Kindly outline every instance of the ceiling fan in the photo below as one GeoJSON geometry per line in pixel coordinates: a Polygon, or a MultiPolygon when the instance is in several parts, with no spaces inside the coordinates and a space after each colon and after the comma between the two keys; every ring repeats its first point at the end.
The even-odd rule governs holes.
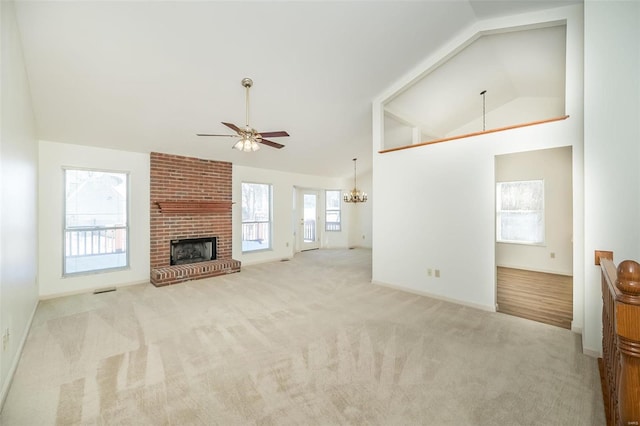
{"type": "Polygon", "coordinates": [[[258,132],[249,125],[249,89],[253,86],[253,81],[249,78],[244,78],[241,82],[242,86],[246,88],[246,123],[243,129],[231,123],[222,122],[222,124],[235,131],[237,135],[209,134],[197,134],[197,136],[231,137],[240,138],[233,148],[247,152],[255,151],[259,149],[261,144],[280,149],[285,145],[265,139],[265,138],[282,137],[290,136],[286,131],[258,132]]]}

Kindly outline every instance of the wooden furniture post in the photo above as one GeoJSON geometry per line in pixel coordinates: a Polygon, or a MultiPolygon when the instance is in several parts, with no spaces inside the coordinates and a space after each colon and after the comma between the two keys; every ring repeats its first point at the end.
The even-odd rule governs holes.
{"type": "Polygon", "coordinates": [[[603,358],[601,368],[603,376],[603,391],[608,420],[608,424],[618,426],[640,425],[640,264],[629,260],[621,262],[617,269],[611,260],[601,258],[603,307],[603,358]]]}

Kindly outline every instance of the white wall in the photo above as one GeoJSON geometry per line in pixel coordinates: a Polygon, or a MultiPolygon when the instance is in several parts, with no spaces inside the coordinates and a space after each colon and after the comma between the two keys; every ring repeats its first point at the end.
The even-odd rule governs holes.
{"type": "Polygon", "coordinates": [[[375,181],[376,202],[373,207],[375,241],[373,248],[373,280],[458,301],[491,310],[495,305],[495,252],[494,155],[518,150],[527,150],[581,143],[574,134],[581,123],[576,120],[549,124],[482,136],[475,139],[458,140],[429,147],[384,154],[375,160],[375,173],[382,177],[375,181]],[[441,270],[441,278],[427,277],[427,268],[441,270]]]}
{"type": "MultiPolygon", "coordinates": [[[[549,119],[565,115],[565,107],[563,98],[553,97],[519,97],[491,111],[487,111],[485,119],[486,130],[488,130],[536,121],[549,119]]],[[[480,117],[446,134],[445,137],[449,137],[482,131],[484,118],[480,117]]]]}
{"type": "Polygon", "coordinates": [[[389,114],[385,114],[384,119],[384,133],[385,148],[387,149],[395,147],[404,146],[413,144],[413,127],[396,119],[389,114]]]}
{"type": "Polygon", "coordinates": [[[500,266],[566,275],[573,275],[572,217],[572,151],[570,147],[540,150],[496,156],[495,171],[496,182],[504,182],[543,179],[545,188],[544,208],[545,212],[545,243],[540,245],[496,243],[496,265],[500,266]]]}
{"type": "MultiPolygon", "coordinates": [[[[147,282],[149,278],[149,190],[149,155],[145,154],[45,141],[40,141],[40,185],[48,189],[40,192],[39,237],[40,297],[48,297],[89,291],[98,288],[147,282]],[[130,270],[66,277],[62,277],[62,238],[64,189],[63,184],[63,167],[75,167],[130,172],[130,270]]],[[[295,187],[320,190],[320,205],[324,207],[324,189],[337,189],[344,191],[351,188],[352,180],[290,173],[233,165],[233,258],[242,261],[244,265],[279,260],[292,257],[295,251],[295,238],[293,231],[296,215],[293,199],[295,187]],[[242,254],[241,235],[241,182],[271,183],[273,187],[273,250],[242,254]]],[[[323,232],[321,239],[321,248],[344,248],[351,245],[351,229],[357,229],[360,239],[355,246],[370,246],[371,236],[371,212],[365,208],[354,212],[350,206],[343,203],[343,230],[339,232],[323,232]]],[[[363,184],[367,185],[367,173],[363,177],[363,184]]]]}
{"type": "Polygon", "coordinates": [[[585,348],[595,352],[601,352],[601,294],[599,276],[599,268],[593,265],[594,250],[613,250],[616,264],[625,259],[640,260],[640,163],[640,2],[598,1],[586,0],[585,5],[585,134],[584,138],[585,196],[585,246],[584,257],[586,274],[585,287],[585,317],[583,344],[585,348]]]}
{"type": "MultiPolygon", "coordinates": [[[[480,22],[469,28],[393,85],[373,103],[374,190],[377,201],[373,204],[373,281],[383,283],[490,310],[495,309],[495,291],[494,156],[507,153],[564,146],[573,146],[574,215],[582,216],[583,185],[581,161],[583,120],[582,105],[582,7],[580,5],[480,22]],[[383,154],[376,153],[382,145],[383,103],[404,86],[417,79],[458,47],[483,31],[560,20],[567,21],[567,66],[566,111],[572,116],[568,120],[383,154]],[[441,278],[428,277],[427,268],[441,270],[441,278]]],[[[583,247],[581,220],[574,220],[574,258],[582,259],[583,247]]],[[[582,319],[582,292],[574,289],[574,318],[582,319]]],[[[583,278],[579,270],[580,262],[574,264],[574,279],[581,287],[583,278]]]]}
{"type": "MultiPolygon", "coordinates": [[[[324,211],[324,189],[339,189],[344,192],[348,181],[341,179],[291,173],[233,165],[233,172],[233,239],[233,258],[241,261],[243,265],[274,261],[290,258],[294,255],[296,243],[294,232],[294,226],[298,222],[294,202],[294,188],[314,189],[320,192],[320,211],[324,211]],[[273,232],[272,249],[242,254],[241,227],[242,222],[241,211],[242,200],[241,193],[241,182],[273,184],[273,232]]],[[[344,248],[348,246],[349,240],[349,228],[353,219],[346,210],[343,202],[343,229],[339,232],[322,232],[321,240],[321,248],[344,248]]]]}
{"type": "Polygon", "coordinates": [[[44,141],[39,142],[39,183],[41,190],[39,196],[39,284],[41,297],[84,292],[109,286],[116,286],[148,282],[150,272],[149,253],[150,225],[149,218],[150,214],[149,155],[145,154],[44,141]],[[62,277],[64,206],[64,190],[63,167],[73,167],[128,172],[130,181],[129,208],[129,246],[130,268],[126,270],[62,277]]]}
{"type": "Polygon", "coordinates": [[[0,137],[0,319],[0,336],[9,330],[9,339],[4,350],[0,342],[0,401],[4,402],[34,312],[38,302],[37,277],[37,164],[38,158],[36,128],[27,76],[24,66],[20,37],[15,18],[14,2],[2,1],[0,6],[1,24],[1,74],[0,87],[1,92],[0,137]]]}

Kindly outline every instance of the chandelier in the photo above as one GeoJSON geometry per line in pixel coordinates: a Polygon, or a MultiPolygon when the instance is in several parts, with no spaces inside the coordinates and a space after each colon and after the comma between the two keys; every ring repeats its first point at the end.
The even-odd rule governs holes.
{"type": "Polygon", "coordinates": [[[344,202],[349,203],[359,203],[367,201],[367,194],[357,189],[356,170],[356,166],[357,158],[354,158],[354,188],[348,193],[343,193],[343,198],[344,202]]]}

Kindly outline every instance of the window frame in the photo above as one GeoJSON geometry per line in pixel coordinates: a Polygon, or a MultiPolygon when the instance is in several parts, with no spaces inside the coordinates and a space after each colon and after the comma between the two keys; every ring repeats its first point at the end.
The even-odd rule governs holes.
{"type": "Polygon", "coordinates": [[[243,181],[241,184],[241,213],[240,211],[241,219],[241,230],[240,234],[241,238],[241,250],[242,254],[246,254],[266,251],[273,250],[273,184],[267,183],[243,181]],[[263,185],[268,187],[268,214],[269,216],[268,221],[245,221],[241,214],[244,208],[243,186],[246,185],[263,185]],[[268,223],[268,247],[246,250],[244,249],[244,234],[245,224],[253,224],[253,223],[257,224],[268,223]]]}
{"type": "Polygon", "coordinates": [[[333,190],[325,189],[325,231],[330,232],[342,232],[342,194],[340,190],[333,190]],[[328,205],[329,198],[327,193],[334,192],[338,195],[338,209],[330,209],[328,205]],[[339,220],[338,222],[329,222],[328,217],[329,212],[337,212],[339,220]],[[337,229],[330,229],[330,224],[337,224],[337,229]]]}
{"type": "Polygon", "coordinates": [[[545,183],[544,179],[527,179],[525,180],[515,180],[496,182],[495,193],[495,197],[496,201],[495,206],[495,224],[496,228],[495,237],[497,243],[506,244],[514,244],[530,246],[546,246],[546,225],[545,216],[546,212],[545,193],[545,183]],[[510,240],[502,239],[501,236],[501,218],[503,212],[508,212],[539,213],[541,218],[540,223],[542,237],[541,241],[510,240]],[[541,208],[536,210],[527,209],[507,210],[502,210],[500,203],[501,199],[500,194],[501,185],[505,184],[524,183],[531,183],[533,182],[539,182],[541,186],[542,192],[541,208]]]}
{"type": "Polygon", "coordinates": [[[130,253],[131,249],[130,244],[130,226],[131,186],[130,171],[77,167],[66,166],[62,168],[63,182],[63,203],[62,226],[62,277],[68,277],[106,273],[121,271],[130,269],[130,253]],[[109,226],[85,226],[67,227],[67,171],[78,171],[116,174],[123,175],[126,180],[125,185],[126,191],[125,204],[126,202],[125,215],[125,225],[109,226]],[[73,272],[67,272],[67,232],[89,232],[116,231],[125,229],[125,264],[120,266],[85,270],[73,272]]]}

